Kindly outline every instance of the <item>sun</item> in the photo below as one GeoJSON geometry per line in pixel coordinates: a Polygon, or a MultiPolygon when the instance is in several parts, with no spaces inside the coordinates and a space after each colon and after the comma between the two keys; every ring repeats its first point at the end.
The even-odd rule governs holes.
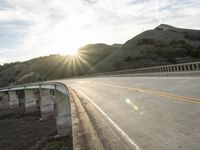
{"type": "Polygon", "coordinates": [[[79,55],[78,54],[78,50],[72,50],[68,52],[68,55],[73,56],[79,55]]]}

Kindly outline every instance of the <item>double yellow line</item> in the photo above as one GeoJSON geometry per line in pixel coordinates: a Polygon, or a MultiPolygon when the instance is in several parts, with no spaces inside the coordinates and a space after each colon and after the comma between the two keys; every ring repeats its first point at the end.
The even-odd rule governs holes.
{"type": "Polygon", "coordinates": [[[172,99],[180,100],[183,101],[191,103],[195,103],[200,104],[200,99],[188,97],[176,95],[164,92],[157,91],[153,90],[148,90],[139,88],[135,88],[123,86],[112,84],[103,83],[99,82],[96,82],[94,83],[104,85],[117,88],[125,89],[131,91],[143,93],[148,94],[160,96],[165,97],[172,99]]]}

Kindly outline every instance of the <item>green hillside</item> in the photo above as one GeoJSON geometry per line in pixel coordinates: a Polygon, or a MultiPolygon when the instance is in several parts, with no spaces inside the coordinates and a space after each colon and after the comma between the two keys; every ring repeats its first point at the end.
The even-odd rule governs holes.
{"type": "Polygon", "coordinates": [[[93,73],[111,71],[125,69],[154,66],[161,65],[179,63],[195,61],[200,61],[200,30],[194,30],[177,28],[167,25],[161,24],[161,25],[152,30],[146,31],[136,36],[129,40],[121,46],[121,48],[112,53],[112,54],[99,63],[94,68],[89,71],[89,73],[93,73]]]}

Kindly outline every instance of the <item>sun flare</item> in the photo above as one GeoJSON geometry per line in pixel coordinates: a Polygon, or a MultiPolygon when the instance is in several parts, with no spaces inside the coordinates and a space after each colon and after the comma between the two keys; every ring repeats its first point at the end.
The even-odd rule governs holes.
{"type": "Polygon", "coordinates": [[[76,56],[78,54],[78,50],[72,50],[67,53],[67,54],[71,56],[76,56]]]}

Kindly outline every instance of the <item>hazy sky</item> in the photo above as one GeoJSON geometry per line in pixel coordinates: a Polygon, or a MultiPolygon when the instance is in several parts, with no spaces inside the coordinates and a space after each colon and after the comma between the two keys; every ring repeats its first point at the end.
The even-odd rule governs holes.
{"type": "Polygon", "coordinates": [[[67,54],[76,49],[89,43],[104,43],[108,44],[119,43],[123,43],[137,34],[145,30],[154,28],[161,23],[169,24],[174,26],[188,28],[200,29],[200,0],[0,0],[0,64],[18,60],[20,61],[43,55],[56,54],[54,53],[67,54]]]}

